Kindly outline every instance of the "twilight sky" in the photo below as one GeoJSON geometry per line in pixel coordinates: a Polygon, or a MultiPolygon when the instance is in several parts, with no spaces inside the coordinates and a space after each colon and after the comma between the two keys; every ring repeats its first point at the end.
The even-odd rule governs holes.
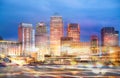
{"type": "Polygon", "coordinates": [[[51,17],[55,12],[59,13],[59,15],[63,16],[64,23],[65,29],[68,23],[79,23],[80,25],[81,41],[89,41],[90,37],[90,35],[95,34],[99,36],[100,36],[100,32],[101,28],[107,26],[111,26],[115,27],[116,30],[120,30],[120,0],[0,0],[0,36],[7,40],[16,40],[18,39],[17,32],[19,23],[24,22],[28,23],[32,23],[34,27],[35,27],[37,23],[43,21],[46,23],[47,23],[48,29],[49,30],[50,15],[51,17]]]}

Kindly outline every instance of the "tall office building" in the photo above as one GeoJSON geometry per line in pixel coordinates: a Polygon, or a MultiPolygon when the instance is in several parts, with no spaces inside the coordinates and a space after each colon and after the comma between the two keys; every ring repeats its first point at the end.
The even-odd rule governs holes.
{"type": "Polygon", "coordinates": [[[41,23],[38,23],[36,27],[35,40],[35,44],[36,48],[40,49],[39,50],[38,55],[39,58],[41,55],[49,54],[48,48],[49,46],[48,40],[47,29],[46,24],[43,22],[39,22],[41,23]]]}
{"type": "Polygon", "coordinates": [[[119,44],[119,32],[114,29],[114,27],[105,27],[101,29],[101,34],[102,46],[118,46],[119,44]]]}
{"type": "Polygon", "coordinates": [[[47,34],[47,30],[46,26],[44,22],[41,22],[37,24],[36,28],[35,39],[35,43],[36,47],[44,46],[42,45],[46,43],[47,43],[48,38],[47,34]]]}
{"type": "Polygon", "coordinates": [[[73,42],[80,42],[80,29],[79,24],[75,23],[70,23],[72,24],[68,24],[67,36],[70,37],[74,38],[73,39],[73,42]]]}
{"type": "Polygon", "coordinates": [[[34,39],[33,35],[34,37],[33,31],[32,24],[25,23],[21,23],[18,28],[18,39],[19,41],[22,45],[22,55],[26,55],[25,56],[29,55],[32,50],[32,49],[34,42],[32,41],[34,41],[33,37],[34,39]]]}
{"type": "Polygon", "coordinates": [[[60,47],[61,37],[63,37],[63,21],[61,16],[59,16],[55,15],[57,16],[52,16],[50,22],[50,49],[51,55],[56,56],[60,56],[60,47]]]}
{"type": "Polygon", "coordinates": [[[92,54],[96,54],[100,51],[98,51],[99,49],[99,45],[98,36],[94,35],[91,36],[91,42],[90,40],[91,44],[90,47],[91,45],[91,50],[92,54]]]}

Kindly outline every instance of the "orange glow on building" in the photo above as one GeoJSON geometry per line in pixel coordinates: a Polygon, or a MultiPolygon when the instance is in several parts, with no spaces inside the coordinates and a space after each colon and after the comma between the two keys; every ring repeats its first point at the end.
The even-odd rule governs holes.
{"type": "Polygon", "coordinates": [[[62,37],[61,42],[61,54],[64,56],[71,55],[81,58],[81,60],[90,60],[91,54],[90,42],[73,42],[72,37],[62,37]]]}
{"type": "Polygon", "coordinates": [[[114,29],[114,27],[105,27],[103,28],[102,28],[101,32],[102,46],[118,46],[119,44],[119,35],[118,37],[119,32],[114,29]]]}
{"type": "Polygon", "coordinates": [[[63,21],[61,16],[52,16],[50,22],[50,51],[51,55],[58,56],[60,56],[60,47],[61,37],[63,37],[63,21]]]}
{"type": "Polygon", "coordinates": [[[91,50],[92,58],[91,56],[92,61],[97,61],[99,59],[98,54],[99,56],[99,51],[100,47],[99,49],[99,43],[98,36],[94,35],[92,35],[91,38],[90,42],[91,50]]]}
{"type": "Polygon", "coordinates": [[[0,43],[0,54],[2,54],[6,56],[9,56],[7,55],[12,56],[21,56],[21,44],[17,42],[13,41],[7,41],[1,40],[0,43]]]}
{"type": "Polygon", "coordinates": [[[109,47],[109,57],[110,61],[116,62],[120,62],[120,47],[109,47]]]}
{"type": "Polygon", "coordinates": [[[18,40],[20,44],[21,42],[22,46],[22,55],[26,55],[25,56],[30,54],[31,53],[28,53],[32,51],[32,47],[33,41],[32,42],[33,35],[33,31],[32,24],[25,23],[21,23],[18,28],[18,40]]]}
{"type": "Polygon", "coordinates": [[[47,32],[47,27],[45,23],[43,22],[39,22],[41,23],[38,23],[36,27],[35,40],[35,45],[38,50],[37,53],[38,54],[37,57],[39,59],[45,55],[49,55],[50,54],[49,51],[49,41],[47,40],[49,40],[47,32]]]}
{"type": "Polygon", "coordinates": [[[61,56],[69,55],[69,50],[70,52],[71,45],[73,41],[73,38],[71,37],[62,37],[61,40],[61,56]]]}
{"type": "Polygon", "coordinates": [[[70,37],[72,37],[74,42],[80,42],[80,29],[79,24],[75,23],[72,23],[68,24],[67,36],[70,37]]]}

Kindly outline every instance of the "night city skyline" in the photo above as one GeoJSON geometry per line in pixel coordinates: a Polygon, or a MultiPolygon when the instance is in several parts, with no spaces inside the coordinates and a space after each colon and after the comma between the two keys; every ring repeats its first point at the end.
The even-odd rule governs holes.
{"type": "Polygon", "coordinates": [[[89,41],[92,34],[95,34],[99,36],[100,38],[100,34],[101,28],[106,26],[115,27],[115,29],[119,31],[120,27],[119,29],[120,23],[119,25],[120,20],[120,16],[119,15],[120,11],[117,9],[120,9],[119,2],[120,4],[120,1],[118,0],[104,0],[100,1],[96,0],[94,1],[80,0],[82,1],[76,0],[72,1],[66,0],[57,0],[59,1],[54,0],[48,1],[50,0],[43,0],[37,1],[39,0],[34,1],[30,0],[28,4],[27,5],[28,0],[24,1],[24,2],[21,0],[16,0],[18,1],[13,0],[11,1],[1,0],[0,2],[1,6],[0,11],[1,11],[0,16],[1,16],[0,21],[0,27],[1,25],[0,32],[0,36],[1,36],[6,40],[18,40],[18,36],[17,35],[18,33],[17,28],[18,30],[18,25],[22,22],[29,23],[33,24],[34,29],[35,28],[37,23],[42,21],[46,23],[47,25],[48,31],[50,28],[50,17],[56,12],[61,16],[63,17],[63,19],[65,31],[68,24],[69,23],[76,23],[80,24],[80,27],[81,41],[89,41]],[[89,30],[89,34],[88,32],[89,30]]]}
{"type": "Polygon", "coordinates": [[[0,0],[0,78],[120,78],[120,0],[0,0]]]}

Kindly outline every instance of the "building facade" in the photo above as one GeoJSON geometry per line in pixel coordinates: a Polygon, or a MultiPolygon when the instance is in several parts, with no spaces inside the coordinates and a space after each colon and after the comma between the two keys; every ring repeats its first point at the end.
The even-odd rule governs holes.
{"type": "Polygon", "coordinates": [[[73,39],[73,42],[80,42],[80,29],[79,24],[75,23],[70,23],[72,24],[68,24],[67,36],[70,37],[74,38],[73,39]]]}
{"type": "Polygon", "coordinates": [[[99,60],[100,49],[99,44],[98,36],[94,35],[92,35],[90,39],[90,44],[91,52],[92,56],[91,54],[92,58],[91,56],[92,61],[96,61],[99,60]]]}
{"type": "Polygon", "coordinates": [[[114,27],[105,27],[101,29],[101,38],[102,46],[109,46],[107,47],[114,46],[118,46],[119,44],[119,32],[114,29],[114,27]]]}
{"type": "Polygon", "coordinates": [[[38,23],[36,27],[35,40],[35,46],[38,50],[38,58],[40,58],[44,56],[45,55],[49,55],[49,38],[48,37],[46,24],[43,22],[39,22],[41,23],[38,23]]]}
{"type": "Polygon", "coordinates": [[[78,59],[79,57],[81,61],[90,61],[91,59],[91,55],[90,42],[72,42],[71,45],[71,47],[68,54],[76,56],[78,59]]]}
{"type": "Polygon", "coordinates": [[[97,36],[96,35],[92,35],[91,38],[90,43],[91,41],[91,52],[94,54],[98,54],[99,50],[99,41],[97,36]]]}
{"type": "Polygon", "coordinates": [[[110,47],[109,50],[109,60],[113,62],[120,62],[120,47],[110,47]]]}
{"type": "Polygon", "coordinates": [[[70,54],[69,52],[70,52],[71,45],[73,41],[73,38],[71,37],[62,37],[61,40],[61,56],[66,56],[70,54]]]}
{"type": "Polygon", "coordinates": [[[17,42],[13,41],[0,40],[0,54],[7,56],[12,56],[16,57],[17,56],[21,56],[21,44],[17,42]]]}
{"type": "Polygon", "coordinates": [[[23,44],[22,45],[21,49],[22,47],[22,55],[26,56],[30,54],[30,51],[31,53],[33,48],[34,42],[34,38],[33,40],[34,36],[34,32],[32,26],[32,24],[25,23],[21,23],[18,28],[18,39],[19,43],[23,44]]]}
{"type": "Polygon", "coordinates": [[[91,59],[91,54],[92,56],[90,46],[90,42],[73,42],[73,38],[71,37],[62,37],[61,40],[61,55],[64,56],[75,56],[76,58],[80,58],[81,61],[90,61],[91,59]]]}
{"type": "Polygon", "coordinates": [[[50,20],[50,51],[51,55],[56,56],[60,56],[60,47],[61,37],[63,37],[63,23],[62,16],[52,16],[50,20]]]}

